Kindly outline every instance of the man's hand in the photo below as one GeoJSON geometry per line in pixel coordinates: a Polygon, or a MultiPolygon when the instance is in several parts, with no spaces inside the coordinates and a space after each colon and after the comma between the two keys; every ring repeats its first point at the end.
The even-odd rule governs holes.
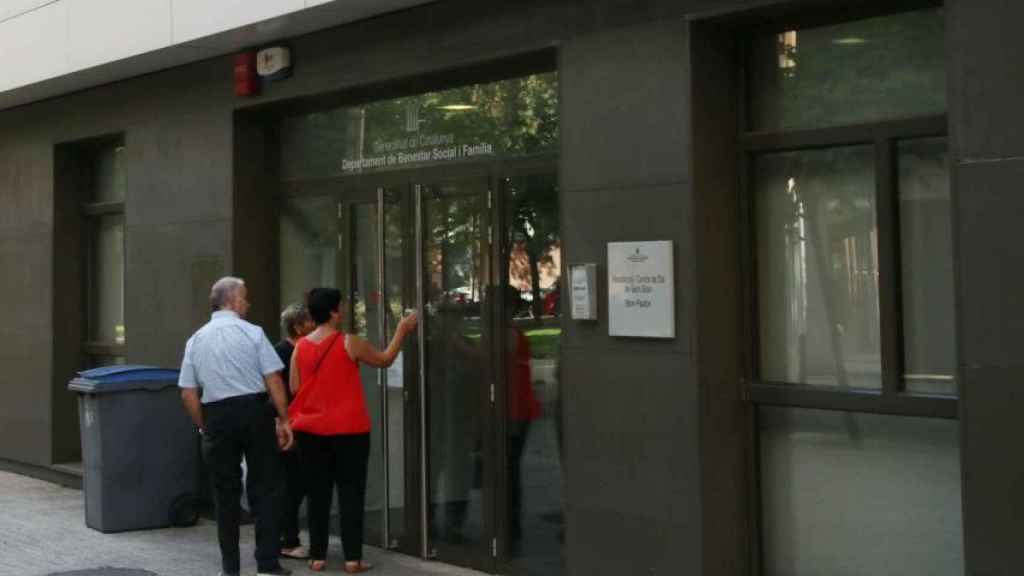
{"type": "Polygon", "coordinates": [[[201,430],[204,429],[204,416],[200,397],[197,389],[193,388],[183,388],[181,391],[181,397],[186,411],[192,420],[197,429],[201,430]]]}
{"type": "Polygon", "coordinates": [[[291,450],[294,444],[294,435],[288,422],[283,422],[279,417],[276,421],[276,429],[279,448],[283,451],[291,450]]]}
{"type": "Polygon", "coordinates": [[[279,445],[282,450],[289,450],[294,443],[294,439],[289,420],[288,415],[287,399],[283,382],[278,372],[274,372],[264,377],[267,390],[271,397],[277,413],[276,424],[278,441],[279,445]]]}

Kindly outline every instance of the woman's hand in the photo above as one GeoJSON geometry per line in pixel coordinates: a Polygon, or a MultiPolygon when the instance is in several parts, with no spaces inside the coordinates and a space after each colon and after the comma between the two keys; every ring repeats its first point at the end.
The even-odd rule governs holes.
{"type": "MultiPolygon", "coordinates": [[[[392,364],[399,353],[405,337],[416,329],[418,321],[416,314],[412,312],[402,318],[399,323],[390,343],[386,350],[380,351],[362,338],[356,335],[349,335],[345,341],[346,349],[352,358],[356,360],[378,368],[387,368],[392,364]]],[[[296,370],[296,363],[291,367],[296,370]]]]}
{"type": "Polygon", "coordinates": [[[414,311],[403,317],[399,323],[398,328],[404,335],[411,333],[415,330],[418,324],[418,318],[417,313],[414,311]]]}

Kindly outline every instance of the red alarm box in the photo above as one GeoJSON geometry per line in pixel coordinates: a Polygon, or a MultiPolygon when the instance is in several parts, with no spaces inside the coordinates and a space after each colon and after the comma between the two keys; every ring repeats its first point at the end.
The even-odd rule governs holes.
{"type": "Polygon", "coordinates": [[[257,73],[256,51],[249,51],[237,54],[234,58],[234,85],[235,95],[243,97],[256,95],[259,90],[259,85],[257,73]]]}

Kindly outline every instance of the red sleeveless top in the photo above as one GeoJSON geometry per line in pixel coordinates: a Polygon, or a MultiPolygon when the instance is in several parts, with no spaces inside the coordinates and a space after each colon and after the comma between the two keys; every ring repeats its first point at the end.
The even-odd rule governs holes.
{"type": "Polygon", "coordinates": [[[513,329],[517,341],[515,354],[514,358],[509,358],[510,364],[509,384],[511,388],[509,408],[509,419],[513,421],[532,421],[538,418],[541,412],[541,406],[534,393],[532,385],[531,354],[529,342],[524,333],[518,329],[513,329]]]}
{"type": "Polygon", "coordinates": [[[340,332],[317,343],[302,337],[296,344],[296,361],[300,383],[298,392],[289,408],[289,416],[293,430],[318,435],[366,434],[370,432],[371,424],[365,400],[358,363],[351,358],[345,347],[345,334],[340,332]]]}

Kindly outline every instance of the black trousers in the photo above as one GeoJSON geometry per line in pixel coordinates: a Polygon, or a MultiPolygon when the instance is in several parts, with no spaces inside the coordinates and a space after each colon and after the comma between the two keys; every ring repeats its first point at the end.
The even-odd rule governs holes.
{"type": "Polygon", "coordinates": [[[509,536],[512,541],[519,541],[522,537],[522,469],[521,462],[525,450],[530,421],[509,421],[508,426],[507,446],[508,456],[507,470],[508,502],[508,517],[509,536]]]}
{"type": "Polygon", "coordinates": [[[323,436],[299,433],[297,437],[307,473],[309,495],[310,557],[319,560],[326,559],[329,534],[330,511],[333,493],[336,488],[338,494],[342,543],[346,561],[353,562],[362,560],[365,494],[370,443],[370,434],[323,436]]]}
{"type": "Polygon", "coordinates": [[[206,426],[203,441],[203,452],[212,477],[222,568],[225,573],[237,573],[240,569],[239,532],[242,486],[241,459],[245,457],[247,468],[246,486],[251,511],[255,522],[256,544],[255,556],[260,571],[271,570],[279,566],[279,528],[280,506],[283,485],[273,410],[268,403],[266,394],[235,397],[205,405],[206,426]]]}
{"type": "Polygon", "coordinates": [[[281,529],[281,548],[295,548],[301,545],[300,537],[299,514],[301,505],[307,494],[307,474],[297,447],[282,454],[282,458],[286,485],[280,525],[281,529]]]}

